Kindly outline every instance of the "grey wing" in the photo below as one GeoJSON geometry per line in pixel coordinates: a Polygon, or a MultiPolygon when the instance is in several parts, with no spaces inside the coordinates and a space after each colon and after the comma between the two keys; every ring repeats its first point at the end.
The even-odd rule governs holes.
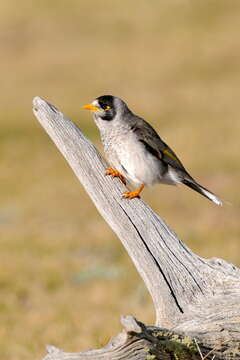
{"type": "Polygon", "coordinates": [[[152,153],[152,155],[156,157],[172,167],[182,171],[186,175],[190,176],[186,170],[183,165],[174,152],[159,136],[155,130],[153,129],[151,125],[141,118],[137,118],[135,123],[131,129],[137,136],[139,141],[143,143],[148,151],[152,153]]]}

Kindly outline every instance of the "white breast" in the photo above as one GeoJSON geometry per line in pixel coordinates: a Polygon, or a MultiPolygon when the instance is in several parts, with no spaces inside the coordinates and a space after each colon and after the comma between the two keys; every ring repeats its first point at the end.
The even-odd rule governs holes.
{"type": "Polygon", "coordinates": [[[152,155],[146,151],[144,144],[139,141],[134,133],[129,132],[123,136],[118,136],[115,140],[111,138],[111,146],[108,146],[107,153],[110,161],[116,169],[120,171],[130,182],[138,186],[142,184],[149,185],[160,182],[161,174],[161,168],[159,160],[152,155]]]}

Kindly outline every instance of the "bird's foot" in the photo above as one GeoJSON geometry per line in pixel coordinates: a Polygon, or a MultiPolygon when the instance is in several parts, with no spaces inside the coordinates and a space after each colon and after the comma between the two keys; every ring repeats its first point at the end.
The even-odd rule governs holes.
{"type": "Polygon", "coordinates": [[[122,183],[126,185],[126,180],[124,176],[118,171],[113,169],[110,167],[108,167],[106,173],[105,171],[105,175],[110,175],[114,177],[118,177],[122,182],[122,183]]]}
{"type": "Polygon", "coordinates": [[[140,195],[139,195],[142,190],[143,190],[144,186],[145,185],[141,185],[140,188],[136,189],[138,190],[132,191],[124,192],[124,196],[123,194],[122,198],[127,199],[140,198],[140,195]]]}

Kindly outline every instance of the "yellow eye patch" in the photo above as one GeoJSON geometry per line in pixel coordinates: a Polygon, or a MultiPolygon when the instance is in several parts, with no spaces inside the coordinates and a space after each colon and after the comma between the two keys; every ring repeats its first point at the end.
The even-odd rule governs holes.
{"type": "Polygon", "coordinates": [[[110,106],[106,106],[104,109],[104,110],[108,110],[112,108],[110,106]]]}

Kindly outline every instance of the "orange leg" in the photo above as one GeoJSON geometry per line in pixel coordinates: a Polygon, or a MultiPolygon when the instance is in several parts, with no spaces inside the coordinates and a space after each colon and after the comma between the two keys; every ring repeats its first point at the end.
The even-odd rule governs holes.
{"type": "Polygon", "coordinates": [[[121,197],[125,199],[127,198],[132,199],[138,197],[136,198],[140,198],[139,193],[140,195],[140,192],[144,189],[144,185],[141,185],[137,190],[129,192],[124,192],[124,195],[121,197]]]}
{"type": "Polygon", "coordinates": [[[106,172],[105,175],[111,175],[111,176],[120,178],[120,179],[123,183],[124,184],[126,185],[126,180],[124,176],[118,171],[113,169],[110,167],[108,167],[106,172]]]}

